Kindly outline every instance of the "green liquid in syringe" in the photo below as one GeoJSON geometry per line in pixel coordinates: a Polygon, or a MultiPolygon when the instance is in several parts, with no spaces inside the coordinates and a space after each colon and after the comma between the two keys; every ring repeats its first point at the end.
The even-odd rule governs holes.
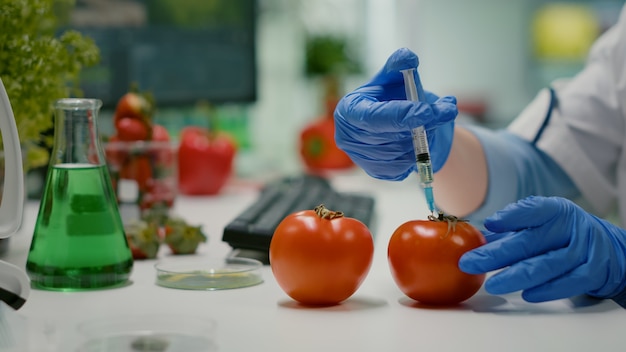
{"type": "Polygon", "coordinates": [[[429,163],[417,162],[417,166],[418,174],[422,183],[429,184],[433,182],[434,181],[431,162],[429,163]]]}
{"type": "Polygon", "coordinates": [[[127,281],[133,266],[132,256],[129,249],[106,167],[86,164],[61,164],[51,167],[42,199],[26,266],[31,281],[36,287],[60,290],[77,290],[98,288],[119,285],[127,281]]]}

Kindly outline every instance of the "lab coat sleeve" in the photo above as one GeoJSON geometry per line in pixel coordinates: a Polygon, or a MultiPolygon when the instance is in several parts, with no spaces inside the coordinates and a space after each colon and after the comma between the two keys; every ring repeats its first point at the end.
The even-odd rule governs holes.
{"type": "MultiPolygon", "coordinates": [[[[516,200],[530,195],[559,196],[572,199],[579,197],[580,193],[574,184],[567,175],[551,157],[537,148],[533,143],[505,130],[494,131],[476,126],[469,126],[468,129],[476,135],[484,149],[487,161],[489,182],[487,196],[481,207],[467,217],[470,222],[483,230],[483,219],[507,204],[516,200]]],[[[626,289],[610,298],[622,307],[626,309],[626,289]]]]}
{"type": "Polygon", "coordinates": [[[553,159],[570,177],[597,215],[605,216],[614,209],[616,199],[620,199],[622,221],[626,221],[626,160],[624,152],[625,139],[626,67],[626,7],[622,12],[619,22],[600,37],[593,46],[584,69],[578,74],[570,79],[553,82],[551,90],[546,89],[539,93],[537,97],[509,126],[508,130],[534,144],[553,159]]]}
{"type": "Polygon", "coordinates": [[[548,156],[529,142],[505,130],[494,131],[478,126],[465,126],[477,136],[485,152],[488,169],[488,188],[486,198],[481,207],[467,217],[473,225],[482,228],[484,219],[510,203],[531,195],[558,196],[573,198],[578,195],[578,191],[570,179],[556,163],[548,156]]]}

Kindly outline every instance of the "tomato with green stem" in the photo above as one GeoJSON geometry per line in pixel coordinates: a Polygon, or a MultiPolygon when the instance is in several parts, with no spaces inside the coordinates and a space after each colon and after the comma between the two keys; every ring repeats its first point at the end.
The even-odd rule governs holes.
{"type": "Polygon", "coordinates": [[[388,245],[388,261],[392,276],[396,284],[405,295],[419,302],[430,305],[454,305],[466,300],[473,296],[481,288],[486,275],[473,275],[462,272],[458,266],[458,261],[463,254],[486,243],[485,239],[481,232],[466,221],[460,220],[453,216],[440,214],[439,217],[430,216],[428,220],[415,220],[406,222],[398,227],[391,236],[388,245]]]}
{"type": "Polygon", "coordinates": [[[288,215],[279,223],[270,242],[269,255],[271,269],[278,284],[292,299],[306,305],[335,305],[347,299],[355,293],[365,278],[372,263],[374,246],[372,236],[366,225],[356,219],[344,216],[342,212],[330,210],[321,205],[312,210],[305,210],[288,215]]]}

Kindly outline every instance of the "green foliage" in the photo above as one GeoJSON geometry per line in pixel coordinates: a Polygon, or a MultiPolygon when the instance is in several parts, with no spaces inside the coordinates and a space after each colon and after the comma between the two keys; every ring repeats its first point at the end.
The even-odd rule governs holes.
{"type": "Polygon", "coordinates": [[[305,66],[306,74],[310,76],[338,75],[340,76],[348,74],[361,72],[361,66],[359,61],[353,57],[349,51],[346,40],[338,36],[326,35],[320,35],[318,36],[312,36],[307,39],[306,46],[306,61],[305,66]]]}
{"type": "Polygon", "coordinates": [[[223,26],[229,24],[240,25],[245,24],[252,25],[252,23],[247,23],[248,18],[241,15],[243,10],[249,8],[250,2],[256,0],[204,0],[200,1],[196,0],[146,0],[145,3],[148,10],[150,24],[161,25],[174,25],[178,27],[195,28],[207,28],[223,26]]]}
{"type": "Polygon", "coordinates": [[[58,24],[54,9],[60,2],[73,5],[74,0],[1,0],[0,5],[0,76],[7,91],[15,117],[22,145],[28,149],[27,168],[47,163],[47,157],[38,146],[45,142],[40,134],[52,127],[52,105],[55,100],[70,96],[79,96],[78,79],[82,68],[96,64],[100,57],[99,49],[91,38],[84,37],[78,31],[68,30],[57,36],[58,24]]]}

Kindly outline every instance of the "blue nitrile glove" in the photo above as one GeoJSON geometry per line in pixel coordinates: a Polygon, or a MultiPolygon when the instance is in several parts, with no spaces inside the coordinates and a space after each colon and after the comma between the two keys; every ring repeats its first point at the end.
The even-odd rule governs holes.
{"type": "Polygon", "coordinates": [[[335,111],[335,138],[337,146],[348,154],[353,161],[373,177],[388,180],[402,180],[415,170],[416,161],[412,142],[411,129],[424,125],[427,133],[433,171],[437,172],[446,161],[452,144],[454,121],[457,115],[456,99],[452,97],[439,98],[431,93],[426,93],[428,103],[408,101],[405,92],[403,76],[399,69],[417,67],[419,58],[408,49],[399,49],[390,56],[382,70],[368,83],[343,97],[338,104],[335,111]]]}
{"type": "Polygon", "coordinates": [[[471,274],[477,274],[505,268],[492,276],[485,283],[485,289],[491,294],[502,294],[523,290],[522,297],[529,302],[540,302],[570,297],[585,294],[601,298],[613,298],[624,291],[626,284],[626,231],[606,221],[589,214],[569,200],[556,197],[542,197],[532,196],[509,205],[485,220],[486,236],[488,243],[463,255],[459,262],[460,269],[471,274]]]}

